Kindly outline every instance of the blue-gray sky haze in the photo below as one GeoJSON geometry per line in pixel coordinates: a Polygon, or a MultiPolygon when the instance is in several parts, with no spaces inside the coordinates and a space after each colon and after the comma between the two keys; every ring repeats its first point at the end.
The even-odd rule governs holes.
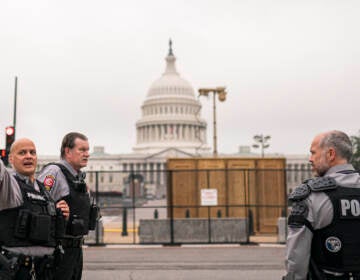
{"type": "MultiPolygon", "coordinates": [[[[191,1],[169,0],[135,0],[131,1],[113,0],[96,1],[92,0],[2,0],[0,5],[0,146],[4,147],[5,127],[13,122],[13,109],[14,77],[18,75],[17,137],[27,137],[35,140],[40,155],[58,155],[62,136],[70,131],[80,131],[89,136],[91,146],[102,145],[108,153],[130,153],[136,141],[135,123],[141,116],[141,106],[152,83],[164,73],[169,37],[172,41],[179,74],[193,85],[196,94],[199,87],[226,86],[228,91],[227,101],[217,104],[218,150],[223,153],[236,153],[239,145],[251,145],[253,135],[261,133],[272,136],[268,153],[307,154],[313,135],[331,129],[340,129],[352,135],[357,134],[360,128],[356,113],[360,103],[360,47],[359,26],[360,0],[271,0],[195,0],[191,1]]],[[[212,147],[212,101],[202,97],[202,117],[208,121],[208,142],[212,147]]]]}

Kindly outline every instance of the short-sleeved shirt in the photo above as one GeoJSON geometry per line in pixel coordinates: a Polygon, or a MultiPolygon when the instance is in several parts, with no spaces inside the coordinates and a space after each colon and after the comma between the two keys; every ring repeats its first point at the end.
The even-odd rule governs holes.
{"type": "MultiPolygon", "coordinates": [[[[41,182],[43,183],[45,187],[49,192],[51,196],[55,201],[59,201],[70,194],[70,188],[68,184],[65,176],[59,166],[53,164],[49,164],[41,170],[37,178],[41,182]]],[[[74,177],[83,178],[86,174],[82,172],[78,172],[66,161],[62,159],[59,163],[65,166],[70,172],[74,177]]]]}

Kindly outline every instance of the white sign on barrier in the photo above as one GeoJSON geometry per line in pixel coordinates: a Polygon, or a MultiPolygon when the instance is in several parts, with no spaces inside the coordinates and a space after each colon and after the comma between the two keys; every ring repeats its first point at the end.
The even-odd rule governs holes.
{"type": "Polygon", "coordinates": [[[201,189],[201,206],[217,206],[218,204],[217,189],[201,189]]]}

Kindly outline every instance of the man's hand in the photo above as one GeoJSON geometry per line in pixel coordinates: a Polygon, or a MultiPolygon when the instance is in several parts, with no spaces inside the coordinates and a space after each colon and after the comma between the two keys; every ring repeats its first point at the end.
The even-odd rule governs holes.
{"type": "Polygon", "coordinates": [[[68,218],[70,214],[70,210],[68,205],[66,201],[64,200],[62,200],[58,202],[57,201],[56,208],[59,208],[62,212],[63,216],[66,218],[68,218]]]}

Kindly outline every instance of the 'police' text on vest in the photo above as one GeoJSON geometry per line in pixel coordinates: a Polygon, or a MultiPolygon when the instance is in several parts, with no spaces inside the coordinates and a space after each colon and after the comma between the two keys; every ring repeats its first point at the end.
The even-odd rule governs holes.
{"type": "Polygon", "coordinates": [[[345,218],[346,217],[350,218],[353,217],[360,217],[360,204],[359,200],[355,199],[350,199],[352,200],[346,199],[340,199],[341,209],[341,216],[345,218]]]}

